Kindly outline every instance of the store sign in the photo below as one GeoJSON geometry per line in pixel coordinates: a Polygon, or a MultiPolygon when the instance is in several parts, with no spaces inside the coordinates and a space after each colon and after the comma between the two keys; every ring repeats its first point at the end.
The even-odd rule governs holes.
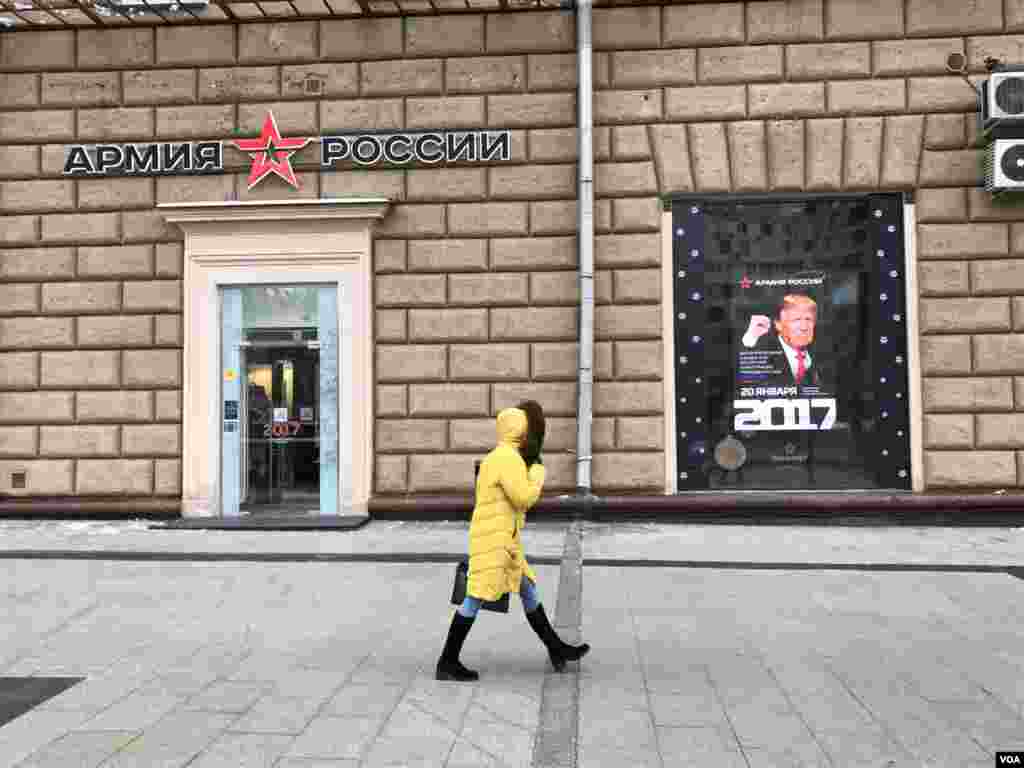
{"type": "Polygon", "coordinates": [[[445,162],[487,162],[508,161],[511,157],[511,135],[509,131],[348,132],[334,135],[292,138],[282,137],[272,112],[268,112],[259,138],[227,141],[195,141],[121,144],[71,145],[67,149],[63,175],[95,177],[216,174],[224,172],[224,144],[250,155],[252,159],[247,187],[251,189],[272,174],[297,189],[299,185],[291,164],[292,155],[314,142],[320,142],[320,170],[331,171],[337,164],[350,161],[365,167],[385,163],[399,165],[411,163],[435,164],[445,162]]]}

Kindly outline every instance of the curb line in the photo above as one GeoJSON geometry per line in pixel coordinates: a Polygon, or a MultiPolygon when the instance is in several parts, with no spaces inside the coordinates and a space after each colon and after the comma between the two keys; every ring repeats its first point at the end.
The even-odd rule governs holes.
{"type": "MultiPolygon", "coordinates": [[[[580,630],[582,575],[572,575],[572,571],[590,567],[653,568],[670,568],[712,570],[831,571],[947,573],[1004,573],[1024,579],[1024,564],[858,563],[854,562],[836,563],[666,560],[644,559],[581,558],[581,532],[570,527],[563,556],[527,556],[531,564],[550,566],[561,565],[558,602],[553,624],[571,635],[580,630]],[[576,604],[563,608],[563,600],[569,600],[571,594],[576,604]],[[570,535],[576,537],[573,546],[567,546],[570,535]]],[[[419,553],[413,552],[373,553],[259,552],[251,553],[219,552],[170,552],[137,550],[115,551],[74,550],[0,550],[0,560],[48,560],[148,562],[341,563],[447,564],[461,562],[465,557],[464,553],[419,553]]]]}
{"type": "MultiPolygon", "coordinates": [[[[560,673],[547,669],[543,683],[538,723],[531,764],[532,768],[575,768],[577,761],[579,714],[579,661],[567,662],[565,673],[560,673]]],[[[556,613],[554,619],[554,627],[568,644],[578,644],[581,631],[582,607],[582,525],[578,520],[567,529],[560,573],[556,613]]]]}
{"type": "MultiPolygon", "coordinates": [[[[464,553],[290,553],[176,552],[144,551],[21,550],[0,551],[0,560],[95,560],[157,562],[268,562],[307,563],[318,562],[335,563],[354,562],[358,563],[435,564],[457,563],[466,558],[464,553]]],[[[560,565],[561,558],[550,556],[529,557],[529,562],[541,565],[560,565]]]]}

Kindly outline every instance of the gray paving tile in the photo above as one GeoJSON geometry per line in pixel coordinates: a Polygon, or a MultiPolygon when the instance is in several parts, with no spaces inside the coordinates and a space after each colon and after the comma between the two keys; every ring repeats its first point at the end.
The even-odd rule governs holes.
{"type": "Polygon", "coordinates": [[[310,645],[301,652],[294,655],[297,668],[325,669],[342,674],[345,679],[369,656],[372,647],[362,645],[362,638],[353,638],[349,633],[333,636],[326,641],[310,645]]]}
{"type": "Polygon", "coordinates": [[[483,716],[506,721],[524,728],[530,729],[537,728],[540,703],[540,685],[536,691],[531,695],[510,691],[493,690],[486,686],[479,686],[470,708],[474,715],[479,714],[474,711],[479,710],[483,716]]]}
{"type": "Polygon", "coordinates": [[[815,736],[834,766],[845,768],[847,766],[867,767],[913,765],[919,761],[908,752],[899,744],[878,724],[864,724],[855,728],[845,729],[840,724],[833,728],[816,729],[815,736]]]}
{"type": "Polygon", "coordinates": [[[706,684],[702,690],[696,690],[683,693],[660,693],[652,692],[650,696],[650,704],[655,724],[659,726],[714,726],[725,722],[726,716],[713,689],[706,684]]]}
{"type": "Polygon", "coordinates": [[[444,768],[506,768],[507,764],[502,761],[500,756],[490,754],[482,750],[478,745],[474,745],[464,738],[458,738],[454,744],[444,764],[444,768]]]}
{"type": "Polygon", "coordinates": [[[375,738],[381,725],[381,718],[334,717],[320,716],[313,720],[295,740],[286,753],[287,757],[307,757],[357,760],[375,738]]]}
{"type": "Polygon", "coordinates": [[[272,768],[292,742],[292,737],[287,735],[267,734],[249,734],[225,733],[205,748],[199,757],[189,764],[189,768],[272,768]]]}
{"type": "Polygon", "coordinates": [[[941,660],[920,658],[917,662],[907,666],[903,673],[909,684],[909,688],[918,696],[927,700],[954,701],[983,701],[989,696],[982,687],[974,683],[956,669],[941,660]]]}
{"type": "Polygon", "coordinates": [[[359,768],[359,760],[354,760],[340,759],[336,760],[313,758],[309,759],[305,758],[296,758],[287,757],[279,759],[274,765],[274,768],[359,768]]]}
{"type": "Polygon", "coordinates": [[[184,669],[162,672],[140,684],[134,692],[139,694],[155,696],[169,696],[183,699],[187,699],[198,694],[219,679],[221,672],[197,669],[191,671],[184,669]]]}
{"type": "MultiPolygon", "coordinates": [[[[451,727],[432,716],[404,703],[395,710],[377,739],[371,746],[364,758],[368,766],[378,766],[398,764],[419,765],[442,765],[456,739],[456,733],[451,727]]],[[[464,737],[471,738],[463,729],[464,737]]]]}
{"type": "Polygon", "coordinates": [[[95,768],[105,759],[132,741],[139,734],[135,732],[106,731],[93,733],[87,732],[70,733],[47,744],[18,764],[17,768],[95,768]]]}
{"type": "Polygon", "coordinates": [[[536,727],[524,727],[490,715],[491,714],[471,707],[459,737],[487,753],[496,756],[503,762],[512,766],[522,766],[529,765],[532,753],[536,731],[536,727]]]}
{"type": "Polygon", "coordinates": [[[374,685],[363,683],[348,683],[337,692],[324,706],[324,715],[335,716],[352,716],[365,718],[384,717],[392,712],[407,689],[404,685],[374,685]]]}
{"type": "Polygon", "coordinates": [[[100,730],[142,731],[158,721],[182,703],[184,699],[167,695],[148,695],[132,693],[91,718],[84,721],[79,730],[95,731],[100,730]]]}
{"type": "Polygon", "coordinates": [[[872,717],[851,694],[836,681],[832,680],[832,687],[809,693],[802,692],[790,694],[793,708],[807,724],[812,732],[828,730],[854,731],[871,726],[873,722],[872,717]]]}
{"type": "Polygon", "coordinates": [[[581,745],[609,748],[620,751],[628,751],[635,748],[645,749],[654,748],[655,740],[653,727],[649,711],[637,712],[623,709],[613,720],[607,721],[590,720],[581,722],[579,728],[579,741],[581,745]]]}
{"type": "Polygon", "coordinates": [[[89,677],[72,687],[41,704],[40,708],[58,710],[75,710],[98,713],[141,688],[146,678],[139,676],[123,676],[114,671],[104,675],[89,677]]]}
{"type": "Polygon", "coordinates": [[[815,751],[808,747],[800,749],[791,748],[774,750],[754,749],[744,747],[743,753],[750,768],[833,768],[833,764],[825,754],[819,750],[815,751]]]}
{"type": "Polygon", "coordinates": [[[685,765],[685,763],[677,763],[671,764],[663,763],[659,754],[654,748],[637,748],[627,751],[620,751],[604,747],[596,747],[585,745],[580,745],[577,751],[577,768],[667,768],[667,766],[685,765]]]}
{"type": "Polygon", "coordinates": [[[188,711],[199,711],[238,714],[247,712],[270,688],[269,684],[263,683],[238,683],[222,681],[212,684],[186,701],[182,708],[188,711]]]}
{"type": "Polygon", "coordinates": [[[738,745],[727,729],[712,727],[677,728],[669,727],[658,727],[657,732],[658,745],[664,766],[691,766],[704,768],[710,766],[726,766],[730,768],[745,768],[746,765],[738,745]]]}
{"type": "MultiPolygon", "coordinates": [[[[411,659],[407,657],[375,657],[354,670],[348,679],[350,683],[376,686],[380,685],[389,686],[397,685],[407,687],[415,677],[421,673],[421,666],[425,663],[419,659],[411,659]]],[[[432,658],[431,665],[436,662],[436,658],[432,658]]]]}
{"type": "Polygon", "coordinates": [[[200,712],[177,712],[167,717],[154,726],[146,730],[143,737],[135,740],[103,762],[100,768],[179,768],[185,765],[197,755],[233,722],[231,716],[200,712]]]}
{"type": "Polygon", "coordinates": [[[625,691],[610,689],[602,694],[581,694],[579,702],[579,711],[581,720],[612,721],[616,719],[621,711],[649,712],[648,696],[646,692],[625,691]]]}
{"type": "Polygon", "coordinates": [[[943,720],[956,729],[964,733],[990,752],[1019,750],[1024,751],[1024,721],[1000,702],[990,697],[983,701],[927,701],[927,708],[936,714],[937,719],[943,720]]]}
{"type": "MultiPolygon", "coordinates": [[[[925,702],[909,695],[880,696],[877,692],[865,693],[866,703],[876,718],[883,723],[892,736],[910,752],[921,760],[958,765],[967,765],[982,758],[984,751],[963,731],[953,728],[928,711],[925,702]]],[[[869,690],[860,680],[849,683],[856,690],[869,690]]],[[[875,692],[882,686],[876,686],[875,692]]]]}
{"type": "Polygon", "coordinates": [[[230,680],[237,682],[249,682],[270,681],[282,678],[291,671],[300,667],[302,657],[296,654],[290,654],[268,651],[255,651],[244,658],[234,669],[230,675],[230,680]]]}
{"type": "Polygon", "coordinates": [[[339,671],[294,667],[267,681],[272,686],[275,693],[282,697],[300,697],[324,701],[345,683],[349,670],[339,671]]]}
{"type": "Polygon", "coordinates": [[[317,699],[288,698],[275,695],[267,695],[257,701],[248,712],[232,724],[230,731],[234,733],[263,733],[296,734],[301,733],[317,713],[322,703],[317,699]]]}
{"type": "Polygon", "coordinates": [[[644,694],[648,689],[648,684],[653,685],[652,690],[674,691],[679,687],[672,682],[646,681],[642,669],[639,665],[634,666],[628,663],[613,666],[591,662],[589,654],[587,663],[581,667],[580,678],[581,691],[587,691],[591,689],[606,689],[635,694],[644,694]]]}
{"type": "Polygon", "coordinates": [[[677,693],[684,694],[703,691],[708,687],[706,676],[696,676],[687,670],[661,665],[650,665],[644,664],[643,673],[647,689],[652,692],[656,692],[668,694],[677,693]]]}
{"type": "MultiPolygon", "coordinates": [[[[481,691],[481,686],[454,685],[449,682],[440,682],[433,679],[419,678],[405,694],[402,701],[432,715],[457,730],[473,700],[481,691]]],[[[537,703],[534,699],[532,708],[534,712],[534,722],[536,719],[537,703]]]]}
{"type": "Polygon", "coordinates": [[[740,709],[728,709],[729,720],[743,748],[759,748],[763,749],[780,748],[788,744],[810,741],[811,735],[807,726],[797,714],[791,711],[776,712],[751,706],[740,709]]]}

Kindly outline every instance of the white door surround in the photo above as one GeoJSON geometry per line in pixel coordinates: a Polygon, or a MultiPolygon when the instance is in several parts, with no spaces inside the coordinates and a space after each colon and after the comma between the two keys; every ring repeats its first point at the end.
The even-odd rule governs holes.
{"type": "Polygon", "coordinates": [[[364,514],[371,490],[372,472],[373,371],[371,257],[373,224],[385,215],[389,202],[386,198],[370,197],[301,201],[196,202],[158,205],[167,220],[184,229],[184,298],[182,514],[188,518],[220,515],[221,391],[219,286],[264,283],[332,283],[338,285],[339,393],[339,514],[364,514]]]}

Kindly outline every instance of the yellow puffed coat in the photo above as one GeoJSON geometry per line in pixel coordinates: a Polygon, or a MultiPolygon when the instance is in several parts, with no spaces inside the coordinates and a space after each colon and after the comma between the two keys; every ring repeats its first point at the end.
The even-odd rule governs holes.
{"type": "Polygon", "coordinates": [[[522,410],[510,408],[501,411],[497,418],[497,445],[482,461],[476,484],[475,503],[469,533],[470,551],[467,594],[480,600],[495,601],[507,592],[518,593],[523,574],[535,582],[535,573],[526,561],[519,534],[525,523],[526,510],[533,506],[540,497],[545,475],[543,464],[534,464],[528,471],[519,451],[521,441],[527,430],[527,416],[522,410]]]}

